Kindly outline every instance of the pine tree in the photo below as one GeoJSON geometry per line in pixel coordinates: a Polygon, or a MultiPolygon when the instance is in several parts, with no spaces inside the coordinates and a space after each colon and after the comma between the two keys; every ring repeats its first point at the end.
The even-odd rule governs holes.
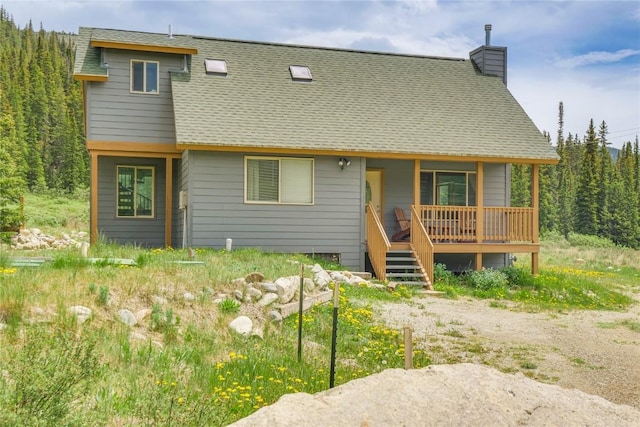
{"type": "Polygon", "coordinates": [[[584,143],[585,147],[579,174],[576,195],[575,231],[581,234],[596,235],[598,231],[598,185],[597,174],[599,173],[598,150],[598,143],[594,124],[592,119],[587,130],[587,134],[584,143]]]}
{"type": "MultiPolygon", "coordinates": [[[[559,212],[558,207],[557,183],[556,172],[556,167],[551,165],[541,165],[539,169],[539,222],[541,234],[555,230],[557,226],[559,212]]],[[[545,135],[550,145],[551,145],[550,135],[545,133],[545,135]]]]}
{"type": "Polygon", "coordinates": [[[607,140],[608,129],[606,124],[603,120],[598,131],[598,137],[600,145],[599,154],[599,162],[600,168],[597,176],[598,186],[598,193],[597,200],[599,201],[597,214],[598,216],[598,235],[602,237],[611,238],[611,205],[616,201],[612,197],[611,186],[615,178],[613,161],[609,151],[609,144],[607,140]]]}

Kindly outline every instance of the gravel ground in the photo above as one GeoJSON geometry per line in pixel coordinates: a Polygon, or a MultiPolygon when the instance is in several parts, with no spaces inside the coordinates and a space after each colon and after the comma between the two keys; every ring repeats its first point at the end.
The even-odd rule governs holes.
{"type": "Polygon", "coordinates": [[[548,312],[533,313],[521,311],[514,306],[491,307],[489,301],[463,297],[453,300],[421,295],[407,303],[386,303],[376,306],[376,313],[387,321],[390,326],[400,328],[410,325],[418,348],[426,350],[434,364],[470,362],[488,365],[505,372],[522,372],[527,376],[539,381],[600,396],[612,402],[640,408],[640,332],[624,325],[624,321],[640,323],[640,305],[636,304],[625,312],[591,311],[573,311],[561,314],[548,312]]]}

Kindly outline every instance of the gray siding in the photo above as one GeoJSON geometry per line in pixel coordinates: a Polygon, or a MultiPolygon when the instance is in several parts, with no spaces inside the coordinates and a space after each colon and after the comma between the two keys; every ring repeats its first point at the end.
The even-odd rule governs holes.
{"type": "Polygon", "coordinates": [[[88,140],[129,142],[143,142],[175,144],[175,127],[169,71],[182,68],[183,56],[166,54],[124,51],[107,49],[105,59],[109,66],[109,79],[105,82],[90,82],[87,86],[87,119],[88,127],[86,131],[88,140]],[[159,94],[130,94],[130,59],[159,61],[160,65],[159,94]]]}
{"type": "Polygon", "coordinates": [[[504,207],[509,205],[508,189],[510,186],[507,180],[507,164],[484,163],[484,205],[487,206],[504,207]]]}
{"type": "Polygon", "coordinates": [[[186,168],[190,177],[189,198],[190,222],[190,243],[195,247],[224,248],[227,238],[232,238],[234,247],[257,247],[278,252],[319,253],[339,253],[343,264],[351,268],[362,268],[362,221],[364,209],[362,204],[363,172],[359,158],[350,158],[352,164],[343,170],[338,167],[334,157],[315,157],[314,191],[314,205],[288,205],[244,204],[244,155],[233,153],[192,152],[188,153],[188,162],[183,162],[183,174],[186,168]]]}
{"type": "Polygon", "coordinates": [[[383,201],[384,209],[383,218],[385,230],[388,236],[393,235],[396,231],[396,220],[394,210],[397,207],[404,209],[408,218],[410,215],[410,207],[413,203],[413,180],[414,160],[397,160],[367,159],[367,168],[384,169],[383,176],[384,180],[383,187],[383,201]]]}
{"type": "Polygon", "coordinates": [[[98,232],[108,240],[122,244],[134,244],[151,247],[162,247],[165,243],[164,237],[165,231],[164,225],[165,221],[165,159],[159,159],[112,157],[99,157],[98,198],[98,232]],[[116,211],[117,204],[116,199],[116,169],[117,165],[144,166],[150,165],[155,166],[155,195],[154,218],[116,218],[116,211]]]}

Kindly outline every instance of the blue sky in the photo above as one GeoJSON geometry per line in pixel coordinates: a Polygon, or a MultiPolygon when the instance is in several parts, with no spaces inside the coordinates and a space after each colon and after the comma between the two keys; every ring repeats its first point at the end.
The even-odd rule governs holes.
{"type": "Polygon", "coordinates": [[[44,2],[0,0],[18,26],[23,27],[31,20],[37,29],[41,23],[46,30],[77,32],[79,26],[87,26],[157,32],[166,32],[170,23],[174,33],[251,40],[450,57],[469,57],[467,53],[485,42],[484,24],[492,24],[491,44],[508,47],[508,87],[539,128],[556,136],[559,101],[565,104],[565,135],[570,132],[583,137],[591,118],[597,124],[607,121],[610,142],[617,147],[640,134],[640,2],[635,0],[609,1],[297,1],[73,1],[51,0],[44,2]]]}

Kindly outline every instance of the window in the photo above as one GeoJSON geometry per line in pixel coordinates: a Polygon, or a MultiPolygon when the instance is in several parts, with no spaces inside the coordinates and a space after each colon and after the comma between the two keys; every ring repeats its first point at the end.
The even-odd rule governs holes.
{"type": "Polygon", "coordinates": [[[313,171],[314,163],[313,159],[295,158],[251,157],[245,157],[245,201],[253,203],[298,204],[313,204],[313,171]]]}
{"type": "Polygon", "coordinates": [[[421,204],[426,205],[470,206],[476,206],[476,172],[451,172],[421,171],[420,180],[421,204]]]}
{"type": "Polygon", "coordinates": [[[292,65],[288,68],[290,68],[290,72],[293,80],[298,80],[311,81],[312,79],[311,71],[310,71],[309,67],[305,66],[300,66],[292,65]]]}
{"type": "Polygon", "coordinates": [[[143,167],[139,166],[117,166],[117,217],[125,217],[152,218],[154,210],[154,167],[147,166],[143,167]]]}
{"type": "Polygon", "coordinates": [[[153,61],[147,61],[131,60],[131,92],[136,93],[144,93],[157,94],[159,91],[159,62],[153,61]]]}

